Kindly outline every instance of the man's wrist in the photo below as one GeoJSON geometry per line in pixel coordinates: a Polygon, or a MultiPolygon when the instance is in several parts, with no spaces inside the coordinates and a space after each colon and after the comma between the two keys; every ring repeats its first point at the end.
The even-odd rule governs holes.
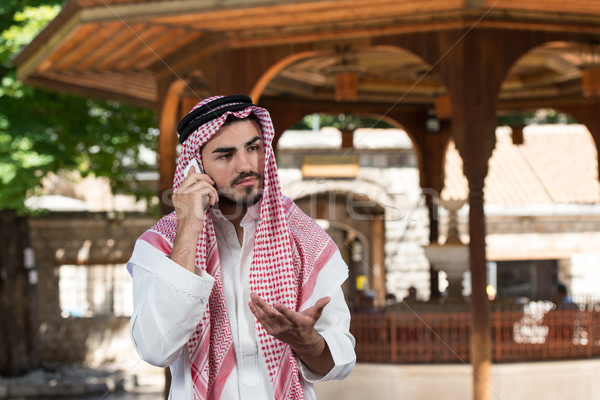
{"type": "Polygon", "coordinates": [[[315,331],[315,333],[318,337],[317,342],[311,345],[307,344],[303,345],[296,349],[292,345],[292,348],[297,356],[304,364],[304,365],[314,373],[321,376],[327,375],[335,365],[327,343],[323,337],[315,331]]]}
{"type": "Polygon", "coordinates": [[[170,255],[171,260],[188,270],[195,273],[195,260],[197,243],[202,227],[198,228],[193,226],[178,225],[176,235],[172,251],[170,255]]]}
{"type": "Polygon", "coordinates": [[[326,347],[326,343],[323,337],[314,330],[313,332],[307,340],[305,340],[301,343],[291,346],[294,351],[301,359],[308,358],[315,358],[320,356],[323,352],[326,347]]]}

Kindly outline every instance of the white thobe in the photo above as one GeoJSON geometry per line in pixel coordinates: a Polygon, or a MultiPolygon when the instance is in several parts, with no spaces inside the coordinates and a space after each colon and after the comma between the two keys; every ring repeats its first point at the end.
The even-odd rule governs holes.
{"type": "MultiPolygon", "coordinates": [[[[141,358],[153,365],[163,367],[170,366],[172,375],[170,399],[193,400],[192,385],[187,342],[201,320],[215,279],[200,269],[197,275],[176,264],[164,254],[143,240],[138,240],[131,259],[127,266],[133,278],[134,310],[131,323],[132,340],[141,358]]],[[[250,310],[249,273],[253,252],[259,209],[258,204],[249,209],[241,223],[244,233],[241,247],[233,225],[216,210],[211,210],[218,246],[222,278],[236,359],[236,365],[225,384],[222,399],[274,399],[273,391],[264,357],[256,339],[255,319],[250,310]]],[[[301,383],[306,399],[315,399],[313,383],[326,380],[343,379],[350,373],[355,363],[354,339],[349,332],[350,316],[341,288],[328,285],[316,285],[311,301],[327,296],[332,298],[314,327],[325,339],[336,366],[325,376],[316,375],[300,362],[301,383]]],[[[329,262],[344,262],[337,251],[329,262]]]]}

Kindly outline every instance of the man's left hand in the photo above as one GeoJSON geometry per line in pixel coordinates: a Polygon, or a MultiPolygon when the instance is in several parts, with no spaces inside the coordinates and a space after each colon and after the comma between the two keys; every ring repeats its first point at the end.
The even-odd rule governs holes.
{"type": "Polygon", "coordinates": [[[282,304],[269,305],[255,293],[251,293],[251,300],[248,305],[254,315],[268,333],[283,342],[287,343],[313,372],[323,375],[327,374],[333,366],[333,361],[326,343],[322,336],[317,333],[314,327],[325,307],[330,301],[331,297],[324,297],[320,299],[312,306],[301,312],[294,312],[282,304]]]}

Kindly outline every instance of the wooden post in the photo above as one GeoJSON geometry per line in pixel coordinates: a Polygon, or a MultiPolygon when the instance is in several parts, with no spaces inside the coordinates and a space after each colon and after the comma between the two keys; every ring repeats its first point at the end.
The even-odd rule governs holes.
{"type": "MultiPolygon", "coordinates": [[[[600,154],[600,121],[597,116],[600,111],[600,100],[597,100],[592,103],[584,104],[577,104],[566,106],[564,105],[560,107],[561,111],[568,113],[575,117],[579,123],[586,125],[593,139],[596,146],[597,153],[600,154]]],[[[599,156],[597,167],[599,180],[600,178],[600,158],[599,156]]]]}
{"type": "Polygon", "coordinates": [[[471,363],[474,372],[473,381],[473,392],[475,400],[491,400],[490,386],[491,382],[491,345],[490,322],[489,318],[490,310],[489,302],[486,291],[487,282],[486,269],[485,238],[485,222],[483,192],[483,181],[476,187],[471,187],[469,195],[469,219],[471,271],[471,329],[470,352],[471,363]]]}
{"type": "MultiPolygon", "coordinates": [[[[176,152],[176,148],[178,141],[176,130],[177,125],[180,119],[180,96],[186,86],[186,82],[181,80],[176,80],[168,85],[167,90],[160,90],[163,94],[162,102],[159,111],[159,118],[158,125],[159,129],[158,146],[158,159],[159,181],[158,193],[160,204],[160,210],[162,215],[166,215],[173,211],[173,207],[170,194],[171,194],[173,178],[175,173],[177,156],[176,152]]],[[[169,394],[171,381],[170,369],[168,367],[164,369],[165,382],[164,391],[164,398],[167,399],[169,394]]]]}
{"type": "Polygon", "coordinates": [[[390,347],[391,357],[390,359],[391,363],[396,363],[398,358],[397,334],[397,324],[396,320],[397,312],[394,310],[388,313],[389,318],[390,334],[390,347]]]}
{"type": "Polygon", "coordinates": [[[158,124],[159,128],[158,149],[159,187],[160,210],[163,216],[173,211],[173,207],[170,197],[173,179],[176,167],[176,147],[178,143],[176,128],[179,122],[180,110],[180,95],[185,87],[185,82],[178,80],[172,83],[167,89],[161,106],[159,112],[159,119],[158,124]]]}
{"type": "MultiPolygon", "coordinates": [[[[425,129],[425,120],[428,114],[428,108],[424,108],[419,111],[409,113],[393,110],[389,113],[390,117],[400,122],[410,135],[414,142],[414,147],[419,163],[420,182],[425,203],[428,209],[429,219],[429,243],[438,243],[439,231],[438,206],[440,195],[444,185],[444,169],[445,151],[452,134],[451,121],[442,121],[442,131],[435,133],[428,133],[425,129]]],[[[430,298],[434,299],[442,297],[439,288],[438,271],[430,266],[430,298]]]]}
{"type": "Polygon", "coordinates": [[[385,302],[385,275],[384,260],[385,256],[384,251],[384,222],[381,214],[374,214],[371,223],[371,275],[370,279],[371,283],[371,289],[376,293],[375,306],[383,306],[385,302]]]}
{"type": "Polygon", "coordinates": [[[35,305],[35,291],[31,286],[29,279],[29,272],[26,268],[24,260],[24,250],[29,241],[29,234],[27,222],[24,218],[18,217],[15,210],[7,209],[0,211],[0,221],[2,228],[0,232],[0,338],[2,342],[2,350],[0,350],[0,375],[9,377],[21,375],[39,367],[41,361],[38,346],[38,330],[35,305]]]}
{"type": "Polygon", "coordinates": [[[483,192],[484,182],[488,169],[488,161],[491,156],[495,143],[496,115],[496,104],[501,83],[510,66],[500,53],[493,51],[494,43],[500,39],[497,32],[476,31],[460,39],[441,36],[440,40],[456,41],[456,47],[442,62],[441,72],[448,85],[448,91],[452,104],[452,122],[455,144],[463,159],[464,171],[469,183],[469,243],[471,282],[471,313],[470,358],[473,371],[473,400],[492,400],[491,379],[491,352],[490,309],[486,289],[487,284],[486,269],[484,196],[483,192]],[[493,65],[497,68],[490,69],[488,65],[493,65]]]}

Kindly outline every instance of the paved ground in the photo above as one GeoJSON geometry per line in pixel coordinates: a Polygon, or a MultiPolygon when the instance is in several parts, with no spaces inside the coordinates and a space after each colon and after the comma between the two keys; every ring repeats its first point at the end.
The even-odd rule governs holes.
{"type": "MultiPolygon", "coordinates": [[[[68,398],[68,400],[164,400],[162,392],[154,393],[107,393],[103,395],[95,395],[86,397],[82,397],[68,398]]],[[[41,400],[57,400],[57,397],[49,398],[42,398],[36,397],[30,399],[41,400]]]]}
{"type": "Polygon", "coordinates": [[[33,371],[27,375],[13,378],[0,377],[0,399],[31,400],[54,400],[58,399],[81,400],[163,400],[164,370],[159,368],[152,367],[145,363],[138,362],[124,366],[106,366],[102,368],[92,368],[80,366],[53,364],[45,364],[43,368],[33,371]]]}

